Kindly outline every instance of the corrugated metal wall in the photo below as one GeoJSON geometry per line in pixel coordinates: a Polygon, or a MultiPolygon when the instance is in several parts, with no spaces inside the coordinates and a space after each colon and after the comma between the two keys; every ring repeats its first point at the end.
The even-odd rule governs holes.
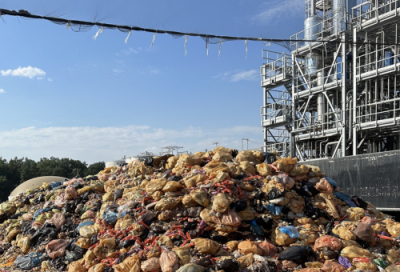
{"type": "Polygon", "coordinates": [[[397,208],[400,210],[400,150],[369,154],[331,159],[314,160],[305,162],[305,164],[316,165],[325,173],[334,179],[345,192],[351,196],[356,195],[370,202],[378,208],[388,208],[392,209],[397,208]]]}

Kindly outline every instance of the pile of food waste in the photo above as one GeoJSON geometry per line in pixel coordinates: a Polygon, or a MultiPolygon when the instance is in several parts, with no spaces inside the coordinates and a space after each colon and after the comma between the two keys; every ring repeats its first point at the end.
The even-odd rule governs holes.
{"type": "Polygon", "coordinates": [[[378,210],[371,204],[356,196],[351,196],[342,191],[336,181],[324,175],[323,170],[315,166],[298,163],[296,158],[280,158],[277,154],[254,151],[240,151],[219,147],[212,151],[144,158],[118,167],[107,167],[97,175],[43,184],[39,188],[29,190],[0,205],[0,271],[139,272],[160,271],[164,272],[263,271],[341,272],[346,271],[400,271],[400,224],[378,210]]]}

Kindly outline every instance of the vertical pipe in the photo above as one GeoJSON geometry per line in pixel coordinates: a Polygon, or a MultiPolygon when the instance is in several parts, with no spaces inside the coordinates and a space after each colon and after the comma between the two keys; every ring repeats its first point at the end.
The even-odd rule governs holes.
{"type": "Polygon", "coordinates": [[[316,15],[316,0],[311,0],[311,14],[309,15],[314,16],[316,15]]]}
{"type": "MultiPolygon", "coordinates": [[[[292,74],[293,72],[292,81],[292,128],[295,129],[296,115],[296,99],[295,95],[296,91],[295,84],[295,78],[297,77],[297,73],[295,63],[295,53],[292,53],[292,70],[293,68],[292,74]]],[[[296,153],[295,148],[295,136],[292,129],[292,131],[290,133],[290,148],[289,155],[293,158],[294,158],[296,153]]]]}
{"type": "Polygon", "coordinates": [[[346,147],[346,125],[345,127],[346,121],[346,72],[347,68],[346,55],[346,35],[347,34],[343,33],[342,38],[343,45],[342,47],[342,51],[341,56],[342,54],[342,92],[341,96],[342,118],[342,125],[343,123],[342,130],[341,143],[337,144],[341,146],[342,152],[342,157],[345,157],[346,147]]]}
{"type": "Polygon", "coordinates": [[[325,109],[324,96],[321,92],[317,97],[317,120],[322,124],[324,123],[325,115],[325,109]]]}
{"type": "MultiPolygon", "coordinates": [[[[357,37],[357,31],[356,27],[353,27],[353,66],[352,64],[353,72],[353,78],[352,76],[353,84],[353,97],[352,101],[353,105],[352,110],[353,118],[353,122],[357,123],[356,113],[357,107],[356,109],[357,103],[357,81],[356,72],[357,66],[356,68],[357,54],[357,43],[356,45],[357,37]]],[[[357,155],[357,129],[355,125],[353,128],[353,140],[352,138],[353,144],[352,142],[353,155],[357,155]]]]}

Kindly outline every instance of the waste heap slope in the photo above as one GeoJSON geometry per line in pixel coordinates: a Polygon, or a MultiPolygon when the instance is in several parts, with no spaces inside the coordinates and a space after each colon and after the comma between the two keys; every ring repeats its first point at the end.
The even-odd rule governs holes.
{"type": "Polygon", "coordinates": [[[141,272],[160,271],[164,272],[263,271],[342,272],[346,270],[369,271],[400,271],[400,224],[379,211],[371,204],[356,196],[349,196],[339,188],[336,182],[322,173],[323,169],[310,165],[298,164],[296,158],[280,158],[273,154],[254,151],[240,151],[219,147],[211,151],[177,156],[169,155],[137,161],[118,167],[106,168],[96,175],[83,178],[78,177],[64,182],[46,183],[39,188],[31,189],[0,205],[0,271],[141,272]]]}

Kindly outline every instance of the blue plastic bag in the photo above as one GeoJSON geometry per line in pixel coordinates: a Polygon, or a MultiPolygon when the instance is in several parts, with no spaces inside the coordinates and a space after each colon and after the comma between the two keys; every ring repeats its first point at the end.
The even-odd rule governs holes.
{"type": "Polygon", "coordinates": [[[112,225],[116,223],[118,219],[118,213],[117,213],[110,211],[106,214],[103,214],[103,217],[102,217],[107,223],[112,225]]]}
{"type": "Polygon", "coordinates": [[[34,213],[33,218],[34,219],[36,219],[42,212],[44,213],[52,210],[50,208],[46,208],[44,209],[40,209],[34,213]]]}
{"type": "Polygon", "coordinates": [[[325,177],[325,178],[330,184],[331,186],[332,184],[333,188],[337,188],[338,186],[336,182],[336,181],[329,177],[325,177]]]}
{"type": "Polygon", "coordinates": [[[59,181],[49,184],[50,188],[53,189],[62,185],[62,182],[60,181],[59,181]]]}
{"type": "Polygon", "coordinates": [[[41,261],[40,257],[43,255],[39,253],[30,253],[29,255],[21,256],[17,257],[14,263],[14,266],[17,268],[24,270],[30,270],[37,266],[41,264],[42,261],[41,261]]]}
{"type": "Polygon", "coordinates": [[[80,229],[81,228],[85,226],[93,225],[95,223],[92,221],[86,221],[81,223],[80,223],[77,228],[77,232],[79,233],[80,229]]]}
{"type": "Polygon", "coordinates": [[[267,204],[269,205],[264,205],[264,207],[270,211],[273,215],[280,215],[282,211],[284,206],[276,206],[273,204],[267,204]]]}
{"type": "Polygon", "coordinates": [[[344,193],[338,192],[334,192],[334,195],[338,198],[346,202],[347,205],[351,207],[356,207],[355,203],[351,200],[350,196],[344,193]]]}
{"type": "Polygon", "coordinates": [[[263,236],[264,234],[264,232],[260,226],[258,226],[258,225],[254,219],[250,221],[250,225],[253,232],[258,235],[263,236]]]}
{"type": "Polygon", "coordinates": [[[295,227],[293,226],[283,226],[285,227],[280,227],[279,230],[282,234],[283,233],[287,234],[293,239],[297,239],[299,237],[299,233],[295,227]]]}

